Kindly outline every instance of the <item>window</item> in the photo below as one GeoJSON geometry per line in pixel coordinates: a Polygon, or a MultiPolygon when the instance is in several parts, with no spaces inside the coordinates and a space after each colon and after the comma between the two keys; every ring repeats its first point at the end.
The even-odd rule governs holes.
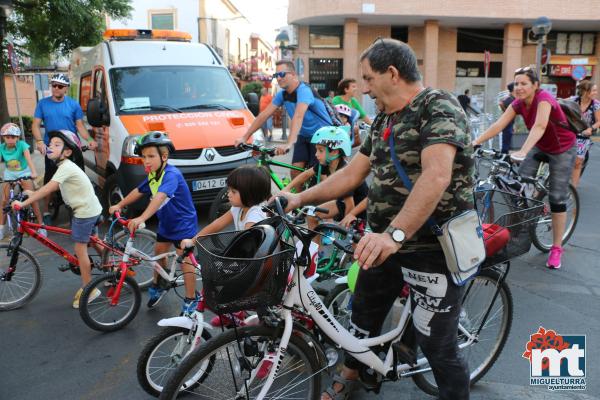
{"type": "Polygon", "coordinates": [[[339,49],[343,48],[343,34],[344,26],[309,26],[309,48],[322,48],[339,49]]]}
{"type": "Polygon", "coordinates": [[[164,29],[171,30],[175,29],[176,25],[175,20],[175,12],[170,10],[153,10],[148,11],[149,15],[149,24],[151,29],[164,29]]]}
{"type": "Polygon", "coordinates": [[[103,98],[104,96],[104,76],[103,71],[99,69],[95,71],[94,80],[94,94],[93,98],[103,98]]]}
{"type": "MultiPolygon", "coordinates": [[[[456,61],[456,77],[485,77],[484,62],[460,61],[456,61]]],[[[491,78],[501,78],[502,74],[502,62],[491,62],[490,65],[488,77],[491,78]]]]}
{"type": "Polygon", "coordinates": [[[343,77],[343,59],[315,59],[311,58],[309,61],[309,81],[312,87],[318,90],[319,94],[323,97],[327,97],[330,90],[336,90],[339,82],[343,77]]]}
{"type": "Polygon", "coordinates": [[[476,53],[482,53],[487,50],[491,52],[500,54],[503,53],[504,30],[472,29],[459,28],[457,31],[457,52],[476,53]]]}
{"type": "Polygon", "coordinates": [[[398,26],[392,26],[391,29],[391,38],[394,39],[401,41],[405,43],[408,43],[408,27],[398,26]]]}
{"type": "Polygon", "coordinates": [[[547,46],[553,54],[562,55],[590,55],[594,54],[595,48],[595,32],[550,32],[547,38],[547,46]]]}
{"type": "Polygon", "coordinates": [[[85,113],[87,110],[87,105],[90,98],[91,90],[91,73],[87,73],[82,75],[80,79],[79,102],[80,106],[85,113]]]}

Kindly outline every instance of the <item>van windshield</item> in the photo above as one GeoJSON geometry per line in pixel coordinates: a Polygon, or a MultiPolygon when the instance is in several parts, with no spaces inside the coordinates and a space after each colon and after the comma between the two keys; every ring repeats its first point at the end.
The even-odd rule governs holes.
{"type": "Polygon", "coordinates": [[[226,110],[234,110],[246,108],[245,104],[229,72],[225,68],[193,66],[146,66],[111,69],[110,74],[117,114],[164,113],[199,111],[226,110]]]}

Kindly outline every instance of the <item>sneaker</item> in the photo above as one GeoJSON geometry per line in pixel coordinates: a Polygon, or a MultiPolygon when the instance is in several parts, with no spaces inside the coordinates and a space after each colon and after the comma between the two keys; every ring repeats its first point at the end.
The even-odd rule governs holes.
{"type": "MultiPolygon", "coordinates": [[[[80,298],[83,290],[81,287],[76,293],[73,300],[72,306],[75,310],[79,308],[80,298]]],[[[95,288],[92,293],[89,297],[88,299],[88,303],[89,303],[98,298],[101,294],[100,290],[96,288],[95,288]]]]}
{"type": "Polygon", "coordinates": [[[193,314],[196,310],[198,305],[199,299],[200,299],[198,294],[196,294],[194,299],[184,298],[182,305],[181,311],[181,315],[184,316],[189,316],[193,314]]]}
{"type": "Polygon", "coordinates": [[[149,298],[147,305],[148,308],[152,308],[156,306],[162,299],[166,293],[167,291],[164,289],[154,285],[153,285],[148,288],[149,298]]]}
{"type": "Polygon", "coordinates": [[[561,256],[564,251],[562,247],[558,246],[552,246],[550,252],[546,266],[551,269],[559,269],[561,266],[561,256]]]}
{"type": "MultiPolygon", "coordinates": [[[[214,327],[221,327],[221,323],[225,328],[233,327],[233,322],[229,314],[226,315],[216,316],[211,319],[210,324],[214,327]]],[[[243,311],[233,313],[234,320],[236,326],[240,326],[243,321],[247,316],[247,312],[243,311]]]]}
{"type": "Polygon", "coordinates": [[[47,237],[47,230],[42,228],[41,228],[37,230],[37,232],[40,236],[47,237]]]}
{"type": "Polygon", "coordinates": [[[43,221],[44,225],[50,225],[52,224],[52,220],[51,215],[50,213],[44,213],[43,217],[43,221]]]}

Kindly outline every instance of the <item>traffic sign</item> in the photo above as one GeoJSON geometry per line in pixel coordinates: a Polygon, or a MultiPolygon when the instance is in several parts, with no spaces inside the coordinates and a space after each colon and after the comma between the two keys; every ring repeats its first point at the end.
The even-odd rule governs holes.
{"type": "Polygon", "coordinates": [[[587,71],[585,67],[586,66],[578,65],[572,68],[571,76],[574,80],[579,81],[585,78],[587,74],[587,71]]]}

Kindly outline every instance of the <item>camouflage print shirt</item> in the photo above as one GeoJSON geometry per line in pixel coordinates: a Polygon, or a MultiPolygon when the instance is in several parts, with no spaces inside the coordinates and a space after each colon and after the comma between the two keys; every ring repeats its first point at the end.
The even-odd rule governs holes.
{"type": "MultiPolygon", "coordinates": [[[[453,95],[445,91],[427,88],[417,95],[406,108],[390,115],[379,114],[373,124],[370,133],[360,149],[361,153],[369,157],[373,176],[368,198],[368,221],[374,232],[383,232],[400,211],[409,194],[395,168],[390,155],[389,143],[382,136],[389,125],[394,136],[395,153],[406,173],[414,184],[422,173],[421,152],[429,145],[444,143],[456,146],[458,150],[454,161],[452,179],[433,215],[436,222],[441,224],[454,215],[473,207],[473,162],[471,158],[470,135],[466,116],[461,106],[453,95]]],[[[428,225],[424,224],[421,228],[403,247],[403,251],[428,250],[440,249],[439,244],[428,225]]]]}

